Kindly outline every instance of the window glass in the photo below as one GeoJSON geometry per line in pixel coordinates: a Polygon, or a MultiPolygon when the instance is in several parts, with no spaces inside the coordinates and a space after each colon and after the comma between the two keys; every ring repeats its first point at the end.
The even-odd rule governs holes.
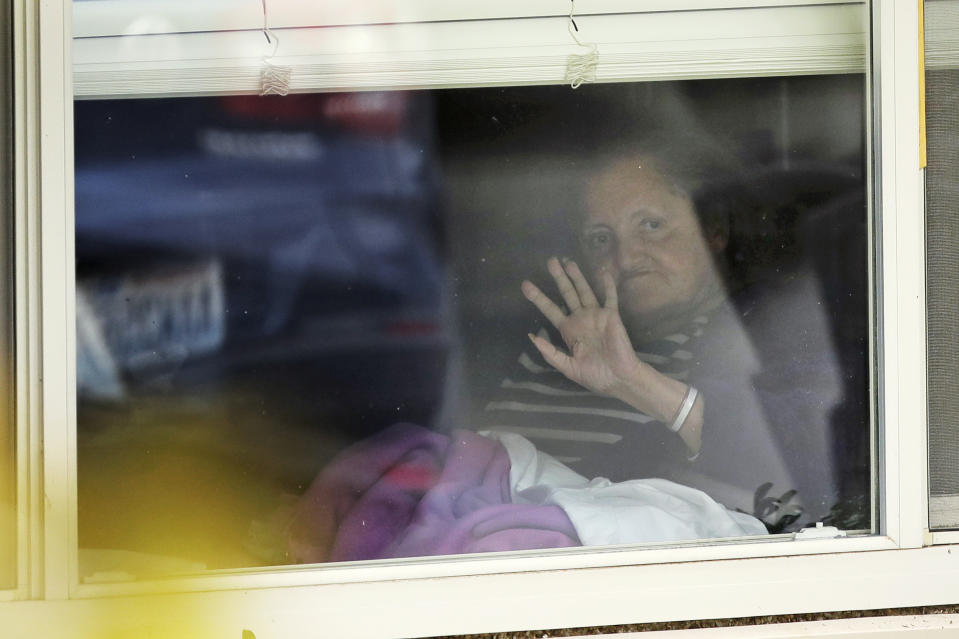
{"type": "Polygon", "coordinates": [[[206,569],[787,534],[820,520],[847,530],[871,531],[870,421],[864,77],[860,74],[804,77],[553,86],[76,102],[75,107],[79,526],[82,578],[91,581],[206,569]]]}

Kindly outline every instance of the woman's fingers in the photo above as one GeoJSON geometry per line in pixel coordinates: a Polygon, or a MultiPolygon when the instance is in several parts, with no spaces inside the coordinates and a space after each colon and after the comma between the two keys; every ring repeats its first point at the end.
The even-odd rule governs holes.
{"type": "Polygon", "coordinates": [[[536,306],[557,330],[566,317],[565,313],[544,294],[532,283],[527,280],[522,282],[521,288],[525,297],[536,306]]]}
{"type": "Polygon", "coordinates": [[[564,301],[571,312],[575,312],[583,305],[578,294],[565,270],[557,258],[553,257],[547,261],[548,269],[558,287],[564,301]]]}
{"type": "Polygon", "coordinates": [[[604,271],[601,276],[603,282],[604,288],[605,302],[604,306],[608,309],[618,310],[618,299],[615,281],[612,275],[608,271],[604,271]]]}
{"type": "Polygon", "coordinates": [[[594,307],[598,306],[598,302],[591,288],[575,261],[569,261],[565,263],[565,269],[575,287],[581,302],[584,307],[594,307]]]}
{"type": "Polygon", "coordinates": [[[527,335],[547,363],[569,378],[571,373],[571,358],[566,354],[559,350],[547,339],[535,336],[531,333],[527,335]]]}

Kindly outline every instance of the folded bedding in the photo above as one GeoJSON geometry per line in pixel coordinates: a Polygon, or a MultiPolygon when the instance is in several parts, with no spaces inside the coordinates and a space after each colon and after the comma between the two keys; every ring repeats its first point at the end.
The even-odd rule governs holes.
{"type": "Polygon", "coordinates": [[[514,504],[559,505],[570,519],[583,545],[627,544],[766,535],[766,526],[753,516],[727,509],[703,492],[665,479],[652,478],[613,482],[603,477],[587,479],[549,455],[540,451],[527,439],[517,434],[496,431],[483,434],[498,441],[506,448],[511,461],[510,476],[511,499],[514,504]]]}
{"type": "Polygon", "coordinates": [[[728,510],[702,492],[661,479],[641,479],[615,483],[603,478],[587,479],[537,449],[526,439],[513,433],[456,430],[444,435],[413,424],[398,424],[341,452],[317,477],[297,504],[287,541],[289,558],[296,563],[310,563],[472,553],[747,536],[765,534],[766,528],[754,517],[728,510]]]}

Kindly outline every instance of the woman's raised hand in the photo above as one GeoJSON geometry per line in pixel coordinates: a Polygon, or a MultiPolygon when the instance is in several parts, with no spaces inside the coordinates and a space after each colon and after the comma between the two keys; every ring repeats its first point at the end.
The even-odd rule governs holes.
{"type": "Polygon", "coordinates": [[[637,383],[642,384],[642,380],[658,373],[636,356],[620,316],[615,282],[609,273],[603,272],[604,302],[601,306],[575,261],[566,261],[564,265],[554,257],[549,260],[547,265],[569,312],[565,312],[529,280],[522,283],[522,290],[526,298],[534,304],[559,331],[567,347],[569,355],[558,349],[547,339],[530,334],[529,337],[547,362],[571,380],[597,393],[625,400],[635,394],[637,383]]]}
{"type": "MultiPolygon", "coordinates": [[[[523,293],[559,331],[569,350],[568,354],[558,349],[547,339],[529,334],[531,340],[547,362],[570,379],[596,393],[617,398],[665,424],[675,415],[689,388],[683,383],[664,375],[639,359],[636,355],[620,316],[615,282],[609,273],[603,272],[604,304],[600,304],[578,266],[570,260],[562,264],[555,257],[548,260],[548,268],[569,311],[565,312],[529,280],[522,283],[523,293]]],[[[704,401],[701,394],[679,433],[692,455],[698,455],[701,445],[704,401]]]]}

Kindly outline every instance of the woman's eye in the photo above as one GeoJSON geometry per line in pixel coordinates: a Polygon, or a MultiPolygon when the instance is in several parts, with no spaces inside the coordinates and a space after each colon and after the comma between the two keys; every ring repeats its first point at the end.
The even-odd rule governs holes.
{"type": "Polygon", "coordinates": [[[608,250],[611,244],[612,239],[609,233],[601,232],[597,233],[592,233],[586,236],[586,246],[592,253],[602,253],[608,250]]]}
{"type": "Polygon", "coordinates": [[[663,224],[662,220],[654,218],[649,218],[642,220],[641,225],[645,230],[651,231],[655,231],[661,228],[663,224]]]}

